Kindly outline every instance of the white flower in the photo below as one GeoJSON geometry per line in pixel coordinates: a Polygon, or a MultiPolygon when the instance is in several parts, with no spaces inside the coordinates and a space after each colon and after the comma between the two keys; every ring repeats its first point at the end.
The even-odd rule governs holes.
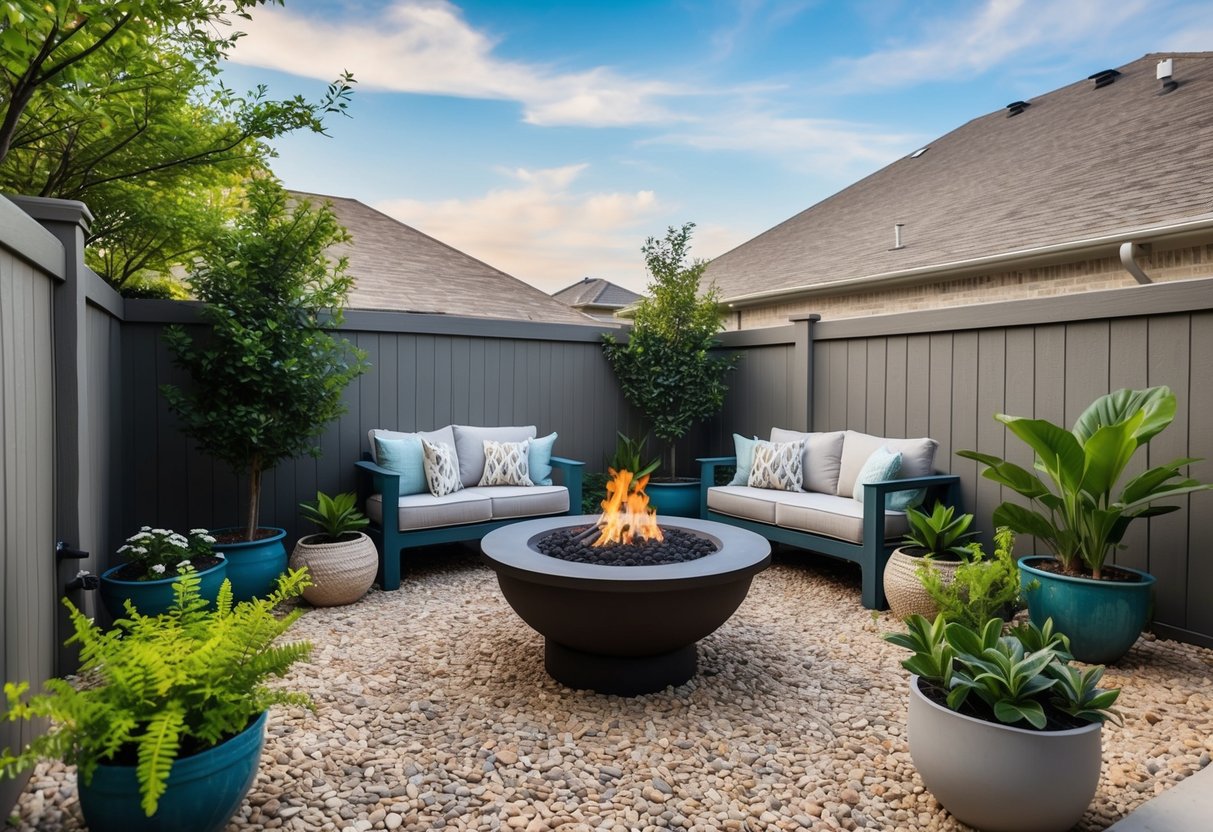
{"type": "Polygon", "coordinates": [[[152,530],[150,526],[144,526],[141,527],[140,531],[145,532],[149,532],[152,530]]]}
{"type": "Polygon", "coordinates": [[[136,547],[132,547],[131,551],[136,554],[147,554],[148,552],[147,548],[140,546],[136,547]]]}
{"type": "Polygon", "coordinates": [[[123,544],[117,551],[118,555],[124,553],[130,550],[131,546],[123,544]]]}
{"type": "Polygon", "coordinates": [[[201,538],[204,542],[209,544],[213,544],[217,542],[215,537],[208,535],[203,535],[201,538]]]}
{"type": "Polygon", "coordinates": [[[207,535],[209,530],[204,528],[197,528],[195,529],[191,529],[190,532],[191,535],[207,535]]]}
{"type": "Polygon", "coordinates": [[[157,574],[162,574],[166,571],[166,567],[162,564],[155,564],[151,567],[151,571],[157,574]]]}
{"type": "Polygon", "coordinates": [[[219,553],[215,553],[215,557],[216,557],[221,560],[225,560],[226,558],[225,554],[221,552],[217,552],[219,553]]]}
{"type": "Polygon", "coordinates": [[[179,562],[176,566],[178,570],[189,567],[193,564],[187,559],[179,562]]]}

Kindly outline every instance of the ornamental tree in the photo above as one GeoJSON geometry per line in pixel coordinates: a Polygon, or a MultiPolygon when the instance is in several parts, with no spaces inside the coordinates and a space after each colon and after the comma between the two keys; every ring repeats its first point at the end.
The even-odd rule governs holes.
{"type": "Polygon", "coordinates": [[[670,477],[677,476],[675,444],[690,428],[720,410],[727,390],[725,375],[736,366],[738,355],[722,355],[713,350],[720,345],[715,337],[724,327],[716,288],[712,286],[701,292],[701,280],[707,262],[688,259],[690,237],[695,223],[685,223],[681,228],[669,227],[665,239],[648,238],[642,248],[650,278],[647,294],[636,306],[633,327],[626,342],[621,343],[611,335],[604,335],[604,353],[620,384],[625,398],[641,411],[655,436],[667,443],[670,477]]]}
{"type": "Polygon", "coordinates": [[[262,474],[283,460],[304,453],[320,455],[315,441],[326,424],[345,411],[341,393],[351,380],[367,370],[364,353],[331,333],[340,326],[352,279],[346,272],[346,259],[329,260],[326,249],[349,238],[328,206],[303,201],[293,204],[277,180],[262,177],[248,185],[244,209],[235,222],[206,245],[187,280],[197,298],[205,303],[199,315],[210,331],[193,334],[178,326],[166,330],[165,338],[178,365],[188,371],[194,383],[188,389],[166,384],[161,389],[184,431],[202,451],[222,461],[248,479],[249,493],[244,527],[246,540],[254,539],[258,526],[262,474]]]}

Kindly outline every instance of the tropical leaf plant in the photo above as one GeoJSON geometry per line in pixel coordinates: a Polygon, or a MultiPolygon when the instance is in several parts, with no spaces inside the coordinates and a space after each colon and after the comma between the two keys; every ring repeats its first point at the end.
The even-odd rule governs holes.
{"type": "Polygon", "coordinates": [[[615,450],[608,464],[608,468],[615,472],[627,470],[633,473],[634,479],[638,479],[650,475],[660,467],[661,461],[659,457],[644,463],[644,452],[649,440],[649,433],[638,440],[632,438],[621,432],[617,432],[618,440],[615,450]]]}
{"type": "Polygon", "coordinates": [[[331,497],[321,492],[317,492],[316,502],[310,503],[300,503],[300,510],[304,518],[317,525],[328,542],[339,542],[344,535],[358,531],[368,525],[369,521],[356,507],[356,492],[347,492],[331,497]]]}
{"type": "Polygon", "coordinates": [[[1052,552],[1066,572],[1101,578],[1104,565],[1134,519],[1165,514],[1179,509],[1177,505],[1154,505],[1157,500],[1168,499],[1213,487],[1183,475],[1182,470],[1198,459],[1180,458],[1140,473],[1121,485],[1124,472],[1137,450],[1170,425],[1176,415],[1176,397],[1166,385],[1140,390],[1121,389],[1096,399],[1079,417],[1071,431],[1044,420],[998,414],[994,416],[1035,452],[1034,468],[1041,476],[996,456],[972,450],[959,450],[958,455],[986,465],[983,476],[1027,498],[1028,506],[1005,501],[994,511],[994,523],[1037,538],[1052,552]]]}
{"type": "Polygon", "coordinates": [[[968,531],[975,516],[963,513],[958,515],[953,507],[937,501],[930,514],[916,508],[907,509],[906,516],[909,529],[901,544],[918,551],[909,552],[929,558],[945,558],[955,560],[969,560],[973,556],[970,547],[962,542],[977,535],[977,531],[968,531]]]}

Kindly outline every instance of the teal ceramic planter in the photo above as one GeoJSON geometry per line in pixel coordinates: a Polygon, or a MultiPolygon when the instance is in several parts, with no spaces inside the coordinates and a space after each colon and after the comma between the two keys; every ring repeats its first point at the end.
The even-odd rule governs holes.
{"type": "MultiPolygon", "coordinates": [[[[234,601],[238,602],[268,595],[274,588],[279,577],[287,568],[287,552],[282,542],[287,532],[280,528],[272,528],[274,535],[250,542],[226,543],[215,543],[214,550],[224,554],[228,562],[227,576],[231,582],[234,601]]],[[[227,533],[238,533],[242,530],[228,528],[213,530],[210,534],[217,536],[227,533]]]]}
{"type": "Polygon", "coordinates": [[[682,517],[699,517],[700,483],[697,479],[685,482],[649,482],[645,490],[649,498],[650,506],[654,508],[658,515],[664,515],[682,517]]]}
{"type": "Polygon", "coordinates": [[[1140,580],[1133,583],[1106,581],[1057,574],[1037,568],[1034,564],[1053,558],[1046,556],[1029,556],[1019,560],[1022,590],[1033,622],[1041,627],[1048,618],[1052,618],[1055,628],[1069,637],[1072,655],[1080,661],[1095,664],[1112,664],[1126,654],[1142,632],[1152,613],[1154,577],[1146,573],[1122,567],[1116,568],[1138,575],[1140,580]]]}
{"type": "Polygon", "coordinates": [[[268,711],[263,713],[250,727],[226,742],[197,754],[175,760],[172,765],[165,792],[159,799],[157,812],[149,819],[140,806],[140,792],[134,766],[98,765],[90,783],[79,782],[78,787],[81,809],[90,832],[220,832],[240,806],[256,775],[263,745],[268,711]]]}
{"type": "MultiPolygon", "coordinates": [[[[152,581],[127,581],[112,577],[125,566],[119,565],[108,570],[101,575],[100,594],[104,605],[111,617],[116,619],[125,616],[124,602],[128,597],[141,615],[161,615],[174,604],[175,596],[173,588],[178,579],[176,576],[152,581]]],[[[227,576],[227,561],[220,561],[217,565],[198,573],[200,580],[200,596],[208,601],[213,608],[223,581],[227,576]]]]}

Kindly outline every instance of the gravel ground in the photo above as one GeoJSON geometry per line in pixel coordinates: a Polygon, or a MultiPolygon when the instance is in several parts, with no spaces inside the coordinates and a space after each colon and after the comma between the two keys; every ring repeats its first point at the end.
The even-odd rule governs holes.
{"type": "MultiPolygon", "coordinates": [[[[399,592],[374,592],[354,606],[310,611],[294,631],[317,644],[312,663],[299,666],[287,683],[314,696],[317,711],[273,711],[260,774],[230,829],[347,830],[392,829],[635,830],[665,827],[698,830],[822,829],[963,830],[922,788],[905,745],[907,677],[897,664],[904,653],[878,637],[897,624],[887,613],[877,617],[859,605],[858,572],[845,564],[795,553],[777,554],[775,566],[757,577],[749,597],[731,621],[700,644],[700,674],[680,688],[631,700],[569,690],[552,681],[542,669],[542,642],[501,600],[493,574],[465,550],[455,547],[422,557],[399,592]]],[[[1105,728],[1103,773],[1097,796],[1078,829],[1099,830],[1210,762],[1213,651],[1145,637],[1106,679],[1125,688],[1119,703],[1126,725],[1105,728]]],[[[14,812],[20,829],[83,829],[74,793],[74,768],[40,766],[14,812]]]]}

